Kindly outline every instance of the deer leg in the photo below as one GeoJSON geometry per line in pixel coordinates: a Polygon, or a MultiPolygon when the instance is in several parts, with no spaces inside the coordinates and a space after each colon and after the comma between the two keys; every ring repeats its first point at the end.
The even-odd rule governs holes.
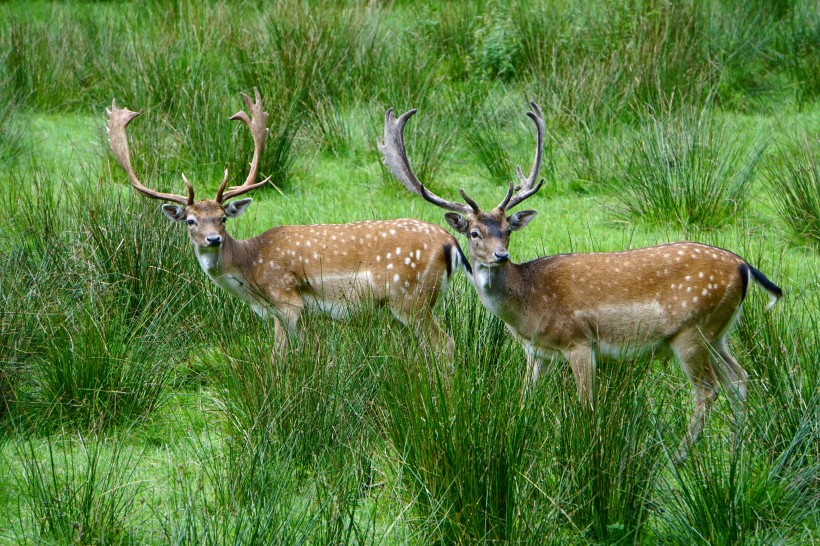
{"type": "Polygon", "coordinates": [[[274,345],[271,354],[271,361],[274,362],[279,358],[283,358],[285,355],[287,350],[289,338],[287,328],[283,325],[283,321],[278,317],[273,319],[275,327],[274,338],[274,345]]]}
{"type": "Polygon", "coordinates": [[[594,379],[596,366],[595,361],[595,355],[591,346],[574,346],[564,352],[565,356],[570,363],[576,383],[578,395],[581,404],[587,407],[592,407],[594,398],[594,379]]]}
{"type": "Polygon", "coordinates": [[[431,346],[437,354],[445,359],[448,373],[454,373],[454,341],[440,326],[437,322],[430,307],[425,306],[420,309],[415,306],[405,305],[391,305],[390,308],[395,318],[415,331],[425,345],[431,346]]]}
{"type": "Polygon", "coordinates": [[[277,358],[281,358],[285,356],[289,343],[289,337],[297,332],[297,326],[299,317],[303,308],[302,299],[289,298],[290,301],[281,298],[273,301],[283,301],[287,302],[277,306],[272,313],[275,327],[274,336],[274,345],[271,355],[271,361],[274,362],[277,358]]]}
{"type": "Polygon", "coordinates": [[[698,438],[704,426],[709,409],[717,397],[716,387],[717,380],[710,362],[710,354],[708,349],[702,341],[700,332],[696,331],[679,335],[670,344],[675,355],[691,382],[694,393],[694,411],[690,420],[687,431],[678,448],[673,460],[676,465],[685,460],[689,449],[698,438]]]}
{"type": "Polygon", "coordinates": [[[725,391],[730,400],[733,401],[732,408],[734,423],[734,435],[742,434],[743,428],[742,424],[744,415],[745,404],[747,393],[748,374],[737,362],[726,346],[724,341],[720,340],[712,347],[719,353],[717,357],[713,356],[713,363],[720,371],[718,376],[725,391]]]}
{"type": "Polygon", "coordinates": [[[526,363],[527,367],[526,376],[534,387],[540,376],[543,360],[538,357],[535,349],[527,344],[524,344],[524,349],[526,357],[526,363]]]}
{"type": "Polygon", "coordinates": [[[723,362],[719,362],[717,358],[713,356],[713,364],[722,371],[717,375],[724,389],[728,395],[732,395],[741,403],[745,402],[747,394],[748,374],[739,364],[730,352],[726,346],[725,341],[721,340],[712,345],[723,362]],[[720,366],[724,362],[726,366],[720,366]]]}

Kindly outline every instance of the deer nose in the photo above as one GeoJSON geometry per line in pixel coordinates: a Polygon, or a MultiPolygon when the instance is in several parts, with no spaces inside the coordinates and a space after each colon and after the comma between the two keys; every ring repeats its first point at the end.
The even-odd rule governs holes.
{"type": "Polygon", "coordinates": [[[209,246],[218,246],[220,245],[222,241],[222,237],[218,235],[213,235],[215,236],[210,236],[206,237],[206,240],[209,246]]]}
{"type": "Polygon", "coordinates": [[[510,257],[509,252],[505,249],[499,249],[493,252],[493,254],[497,261],[502,263],[508,261],[510,257]]]}

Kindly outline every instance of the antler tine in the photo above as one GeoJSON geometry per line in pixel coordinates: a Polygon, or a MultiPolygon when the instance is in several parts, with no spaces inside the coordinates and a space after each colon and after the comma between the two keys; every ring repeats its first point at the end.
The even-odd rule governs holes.
{"type": "MultiPolygon", "coordinates": [[[[264,185],[270,180],[270,176],[262,181],[254,184],[258,174],[260,160],[267,136],[267,122],[269,115],[263,108],[260,94],[257,88],[254,88],[255,102],[245,93],[241,94],[251,114],[249,117],[245,111],[241,110],[228,119],[242,121],[251,131],[254,142],[254,150],[249,173],[242,185],[233,187],[223,194],[222,190],[218,192],[216,200],[220,203],[264,185]]],[[[224,186],[220,188],[224,190],[224,186]]]]}
{"type": "Polygon", "coordinates": [[[193,203],[194,195],[192,186],[186,181],[188,188],[188,197],[174,194],[161,193],[148,188],[139,181],[131,165],[129,148],[125,129],[129,122],[141,114],[131,111],[126,108],[119,109],[114,98],[110,109],[105,109],[108,116],[108,124],[107,129],[111,150],[122,168],[126,173],[131,184],[135,189],[146,197],[174,202],[187,206],[193,203]]]}
{"type": "Polygon", "coordinates": [[[403,138],[404,128],[409,118],[413,116],[418,110],[412,109],[396,118],[392,107],[385,112],[384,140],[378,140],[378,147],[384,159],[385,163],[392,173],[408,190],[441,208],[460,213],[469,213],[472,208],[462,203],[450,201],[441,198],[426,188],[417,178],[413,172],[406,154],[406,150],[403,138]]]}
{"type": "MultiPolygon", "coordinates": [[[[497,208],[501,210],[505,210],[508,205],[513,194],[514,186],[513,182],[510,182],[509,185],[508,190],[505,197],[502,201],[497,208]]],[[[519,170],[520,172],[520,167],[519,170]]]]}
{"type": "Polygon", "coordinates": [[[188,192],[188,205],[192,204],[194,201],[194,189],[192,184],[183,173],[181,176],[188,192]]]}
{"type": "Polygon", "coordinates": [[[480,209],[479,205],[473,199],[469,197],[463,189],[459,189],[460,194],[467,204],[472,208],[473,212],[478,213],[480,209]]]}
{"type": "Polygon", "coordinates": [[[226,167],[224,174],[223,179],[218,189],[215,200],[219,203],[224,202],[223,193],[227,184],[228,178],[228,170],[226,167]]]}
{"type": "Polygon", "coordinates": [[[516,206],[539,190],[543,184],[543,179],[539,181],[535,186],[535,182],[538,178],[543,155],[544,141],[544,120],[541,111],[535,102],[529,101],[533,111],[529,111],[525,114],[532,119],[535,125],[537,133],[537,141],[535,158],[529,177],[525,177],[520,166],[516,166],[516,172],[520,182],[519,186],[515,188],[516,193],[512,196],[512,183],[510,186],[511,190],[507,195],[498,208],[502,210],[510,209],[516,206]]]}

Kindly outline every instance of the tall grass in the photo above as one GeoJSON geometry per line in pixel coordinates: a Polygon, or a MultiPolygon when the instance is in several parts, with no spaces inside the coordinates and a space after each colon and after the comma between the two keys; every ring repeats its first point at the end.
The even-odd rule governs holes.
{"type": "Polygon", "coordinates": [[[126,309],[124,303],[103,294],[95,294],[93,287],[88,293],[89,299],[74,307],[67,306],[65,315],[52,316],[44,322],[42,335],[48,339],[24,368],[28,372],[16,391],[16,408],[41,430],[66,420],[84,426],[127,423],[146,416],[165,399],[171,363],[179,354],[179,349],[173,346],[175,339],[167,334],[166,323],[173,321],[177,313],[144,311],[142,316],[116,315],[104,311],[109,307],[126,309]]]}
{"type": "Polygon", "coordinates": [[[447,313],[458,326],[454,334],[459,348],[465,348],[456,360],[466,359],[467,365],[458,366],[454,378],[431,373],[438,366],[412,344],[405,358],[393,360],[386,372],[392,379],[390,388],[384,390],[385,430],[401,473],[406,476],[421,526],[418,532],[423,542],[470,544],[478,542],[548,541],[552,533],[529,520],[537,491],[527,482],[527,475],[540,460],[541,436],[538,406],[540,398],[526,396],[521,387],[522,366],[517,365],[520,355],[504,336],[502,323],[489,320],[485,309],[462,300],[448,307],[447,313]]]}
{"type": "Polygon", "coordinates": [[[497,110],[483,110],[476,116],[466,135],[466,139],[478,160],[486,170],[485,174],[492,182],[503,183],[510,179],[515,171],[507,150],[505,134],[503,130],[504,125],[497,110]]]}
{"type": "Polygon", "coordinates": [[[371,434],[365,424],[369,421],[372,400],[378,387],[377,377],[381,374],[378,343],[368,332],[390,324],[392,320],[387,314],[362,313],[350,327],[330,324],[318,317],[304,317],[301,339],[291,340],[292,347],[285,356],[272,355],[273,339],[273,324],[256,321],[246,325],[244,331],[225,330],[222,334],[222,345],[227,362],[213,365],[214,382],[222,386],[216,400],[231,435],[274,445],[286,445],[291,458],[307,466],[317,460],[336,459],[345,447],[371,434]]]}
{"type": "Polygon", "coordinates": [[[140,199],[129,194],[125,200],[108,190],[97,191],[92,201],[84,190],[67,188],[60,199],[44,181],[47,171],[33,172],[34,184],[28,187],[15,179],[6,198],[14,202],[20,228],[2,255],[4,266],[16,273],[3,279],[4,300],[14,308],[14,317],[4,322],[5,349],[9,355],[3,366],[6,402],[15,417],[38,429],[53,427],[66,420],[80,426],[127,423],[148,415],[165,398],[171,365],[188,351],[190,333],[167,327],[186,313],[185,306],[199,290],[187,280],[191,261],[182,259],[181,240],[168,236],[158,210],[146,211],[140,199]]]}
{"type": "Polygon", "coordinates": [[[595,541],[618,542],[639,542],[653,511],[652,500],[657,479],[668,462],[665,445],[668,435],[663,417],[671,410],[670,397],[662,392],[655,392],[649,387],[657,382],[651,375],[651,360],[604,362],[599,366],[594,411],[579,403],[573,379],[567,376],[565,362],[552,363],[546,374],[566,380],[551,381],[550,387],[558,393],[549,411],[555,412],[550,420],[555,423],[552,463],[548,480],[553,482],[563,517],[558,521],[585,534],[595,541]]]}
{"type": "Polygon", "coordinates": [[[361,502],[360,485],[355,468],[351,466],[337,469],[331,479],[317,479],[310,483],[299,477],[304,473],[295,462],[289,460],[286,447],[279,445],[280,451],[258,444],[250,452],[246,444],[228,444],[225,450],[202,445],[196,447],[196,456],[204,471],[201,480],[193,480],[188,476],[171,475],[174,490],[173,509],[160,525],[164,544],[280,544],[316,543],[327,544],[374,543],[370,522],[360,517],[357,508],[361,502]],[[243,476],[242,489],[237,489],[236,476],[243,476]]]}
{"type": "MultiPolygon", "coordinates": [[[[669,510],[663,517],[669,528],[669,542],[676,544],[706,543],[719,544],[767,543],[793,540],[800,541],[802,523],[809,522],[816,505],[809,477],[806,472],[797,472],[793,469],[785,469],[761,456],[752,442],[746,444],[737,440],[717,439],[717,445],[706,439],[709,449],[705,452],[697,452],[684,465],[673,470],[669,493],[669,510]]],[[[740,436],[744,432],[742,428],[736,431],[740,436]]]]}
{"type": "Polygon", "coordinates": [[[820,139],[803,131],[802,135],[792,137],[790,141],[778,147],[776,155],[769,158],[765,166],[765,173],[769,186],[769,191],[775,206],[776,211],[781,220],[799,240],[805,240],[816,248],[820,248],[820,165],[817,154],[820,149],[820,139]]]}
{"type": "Polygon", "coordinates": [[[778,46],[779,58],[796,83],[794,90],[798,104],[804,107],[809,106],[820,94],[820,61],[815,53],[817,44],[820,40],[820,15],[811,2],[797,2],[784,22],[783,31],[774,39],[778,46]]]}
{"type": "Polygon", "coordinates": [[[655,118],[635,136],[634,150],[630,156],[622,161],[622,173],[611,181],[613,191],[621,204],[620,213],[625,217],[660,225],[672,224],[681,227],[715,228],[733,221],[744,209],[748,201],[755,168],[761,155],[762,148],[744,141],[727,125],[717,120],[709,110],[655,118]]]}
{"type": "Polygon", "coordinates": [[[18,455],[23,467],[18,485],[22,493],[22,500],[31,515],[32,521],[27,521],[21,513],[19,534],[15,537],[22,542],[77,544],[130,544],[140,536],[134,533],[137,522],[132,517],[137,511],[137,495],[143,487],[134,477],[135,471],[141,461],[141,457],[120,444],[115,437],[79,436],[75,439],[69,435],[63,440],[47,439],[43,447],[37,440],[30,440],[19,447],[18,455]]]}

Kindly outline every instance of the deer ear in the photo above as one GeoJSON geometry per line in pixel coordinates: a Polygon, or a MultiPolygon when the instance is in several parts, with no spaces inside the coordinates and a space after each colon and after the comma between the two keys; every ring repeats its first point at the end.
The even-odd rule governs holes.
{"type": "Polygon", "coordinates": [[[233,218],[237,217],[243,213],[249,207],[252,202],[252,198],[245,198],[228,203],[224,208],[226,214],[229,218],[233,218]]]}
{"type": "Polygon", "coordinates": [[[445,218],[447,222],[453,229],[462,234],[466,234],[468,227],[468,223],[466,219],[462,216],[456,213],[450,212],[445,214],[445,218]]]}
{"type": "Polygon", "coordinates": [[[161,207],[162,212],[172,221],[182,221],[185,217],[185,208],[180,205],[164,204],[161,207]]]}
{"type": "Polygon", "coordinates": [[[507,220],[510,227],[512,231],[516,231],[521,229],[527,225],[534,217],[538,213],[533,210],[525,210],[512,214],[507,220]]]}

